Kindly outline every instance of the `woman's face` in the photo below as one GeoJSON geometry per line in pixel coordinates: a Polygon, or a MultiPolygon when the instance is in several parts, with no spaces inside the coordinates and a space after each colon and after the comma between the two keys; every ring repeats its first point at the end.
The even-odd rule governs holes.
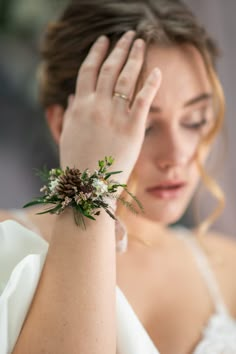
{"type": "Polygon", "coordinates": [[[137,189],[135,194],[142,203],[147,217],[163,224],[169,224],[177,221],[183,214],[195,190],[199,180],[199,175],[195,159],[197,147],[201,136],[207,133],[214,122],[211,85],[208,78],[203,60],[198,51],[191,46],[184,45],[169,47],[151,47],[148,51],[146,69],[146,75],[155,67],[159,67],[162,73],[162,84],[153,102],[146,124],[146,132],[141,152],[135,167],[135,173],[137,181],[137,189]]]}

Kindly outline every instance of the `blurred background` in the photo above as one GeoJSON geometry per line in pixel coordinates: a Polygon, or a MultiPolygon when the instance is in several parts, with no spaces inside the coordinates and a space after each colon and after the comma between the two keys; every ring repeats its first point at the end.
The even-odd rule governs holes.
{"type": "MultiPolygon", "coordinates": [[[[0,208],[8,209],[19,208],[33,197],[38,196],[41,183],[34,173],[33,168],[41,168],[45,165],[49,168],[58,166],[57,151],[52,142],[45,123],[44,114],[37,101],[37,90],[36,71],[39,60],[38,49],[41,35],[48,21],[56,17],[66,4],[66,0],[0,0],[0,208]]],[[[214,225],[213,229],[236,236],[235,228],[236,224],[235,214],[236,210],[236,189],[234,184],[236,168],[236,161],[234,157],[236,146],[235,136],[236,132],[235,109],[234,105],[236,88],[236,73],[235,66],[236,48],[235,44],[236,30],[235,14],[236,10],[236,0],[184,0],[193,10],[219,44],[222,51],[222,56],[218,64],[218,71],[225,91],[227,107],[224,139],[217,142],[214,153],[212,174],[219,182],[225,192],[226,198],[226,207],[222,215],[214,225]]],[[[204,198],[196,197],[190,208],[181,221],[184,225],[193,226],[195,218],[195,204],[199,202],[201,216],[208,214],[213,206],[210,196],[206,193],[204,198]]]]}

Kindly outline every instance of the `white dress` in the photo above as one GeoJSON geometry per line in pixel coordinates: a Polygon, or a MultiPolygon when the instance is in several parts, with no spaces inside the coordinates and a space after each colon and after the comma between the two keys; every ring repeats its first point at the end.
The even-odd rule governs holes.
{"type": "MultiPolygon", "coordinates": [[[[11,354],[18,337],[32,300],[37,286],[47,253],[48,247],[48,243],[38,235],[14,221],[8,220],[0,224],[0,354],[11,354]]],[[[197,264],[205,279],[215,305],[215,314],[210,318],[207,326],[203,329],[202,338],[192,354],[236,354],[236,322],[229,314],[221,298],[214,276],[210,269],[206,258],[191,236],[182,236],[191,248],[196,259],[197,264]]],[[[119,287],[116,287],[117,336],[117,354],[162,354],[155,346],[147,332],[139,320],[125,296],[119,287]]]]}

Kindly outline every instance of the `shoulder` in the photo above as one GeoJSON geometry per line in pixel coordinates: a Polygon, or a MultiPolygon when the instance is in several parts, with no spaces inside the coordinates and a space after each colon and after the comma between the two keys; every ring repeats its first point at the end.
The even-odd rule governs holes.
{"type": "Polygon", "coordinates": [[[236,317],[236,284],[235,280],[236,268],[236,238],[232,236],[212,231],[204,236],[201,242],[201,245],[206,254],[219,283],[220,287],[226,303],[227,303],[231,310],[232,314],[236,317]]]}
{"type": "Polygon", "coordinates": [[[24,210],[20,209],[6,210],[0,209],[0,223],[3,222],[7,220],[11,220],[36,233],[47,242],[49,243],[51,238],[51,234],[54,223],[55,220],[51,217],[53,216],[48,214],[38,218],[37,211],[38,210],[33,209],[26,212],[24,210]]]}
{"type": "Polygon", "coordinates": [[[2,222],[11,219],[9,220],[13,220],[14,219],[12,213],[11,215],[10,211],[0,209],[0,222],[2,222]]]}
{"type": "Polygon", "coordinates": [[[224,258],[225,258],[226,263],[231,263],[236,266],[236,237],[220,233],[213,231],[211,231],[206,234],[202,239],[202,244],[206,246],[209,252],[213,255],[213,254],[218,255],[224,258]]]}

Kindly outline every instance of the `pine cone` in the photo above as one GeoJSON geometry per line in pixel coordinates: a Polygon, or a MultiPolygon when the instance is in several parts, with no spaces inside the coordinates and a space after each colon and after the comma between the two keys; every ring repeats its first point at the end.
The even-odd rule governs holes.
{"type": "Polygon", "coordinates": [[[81,176],[82,174],[79,169],[73,168],[71,169],[67,168],[64,173],[64,174],[59,177],[58,180],[58,184],[56,187],[56,191],[58,194],[59,198],[64,200],[67,197],[71,198],[72,197],[76,194],[80,192],[87,193],[92,192],[93,188],[91,185],[84,185],[82,180],[81,182],[81,176]]]}

